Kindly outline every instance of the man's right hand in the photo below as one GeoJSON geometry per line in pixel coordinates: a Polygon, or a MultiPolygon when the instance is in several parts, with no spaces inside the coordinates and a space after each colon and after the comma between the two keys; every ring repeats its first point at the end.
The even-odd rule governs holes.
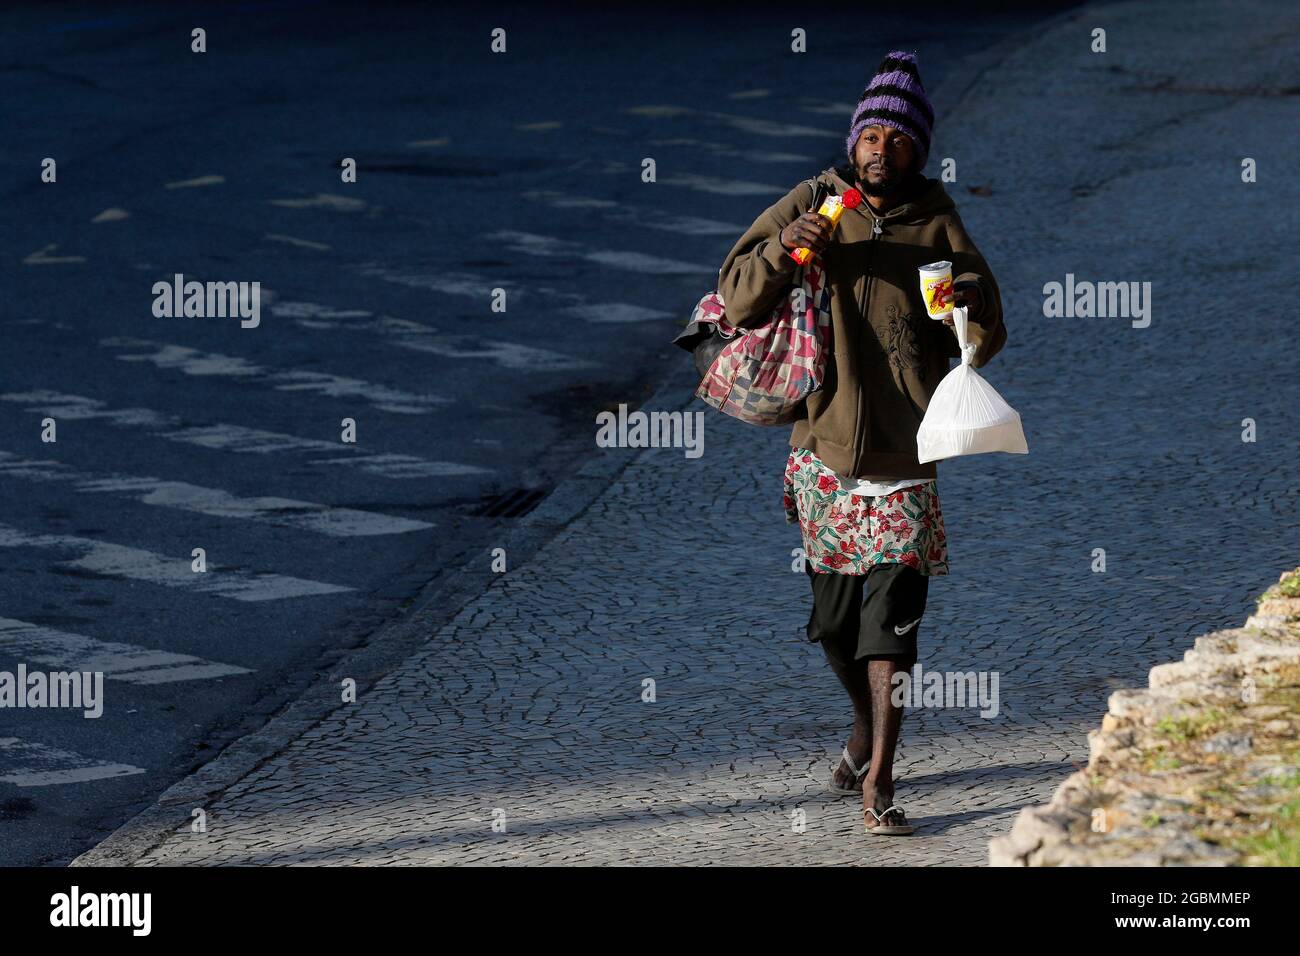
{"type": "Polygon", "coordinates": [[[809,248],[814,256],[821,254],[829,243],[833,231],[830,219],[815,212],[810,211],[803,214],[784,228],[780,234],[780,241],[783,247],[790,251],[802,247],[809,248]]]}

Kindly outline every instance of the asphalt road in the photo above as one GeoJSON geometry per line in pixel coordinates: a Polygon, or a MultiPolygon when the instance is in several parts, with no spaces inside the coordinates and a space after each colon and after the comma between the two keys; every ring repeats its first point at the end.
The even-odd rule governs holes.
{"type": "Polygon", "coordinates": [[[99,670],[106,674],[102,717],[67,709],[0,709],[0,865],[60,864],[85,850],[230,741],[258,727],[335,660],[402,613],[425,584],[490,548],[501,527],[594,448],[594,413],[641,401],[680,353],[668,344],[687,308],[710,286],[730,245],[756,214],[796,182],[837,159],[853,103],[885,51],[916,48],[929,87],[942,83],[956,49],[976,53],[1053,9],[976,14],[959,7],[849,21],[820,11],[741,8],[709,14],[656,4],[648,13],[559,12],[293,3],[156,5],[27,5],[0,14],[8,129],[0,148],[5,227],[0,232],[0,319],[5,337],[0,403],[0,670],[99,670]],[[153,285],[179,274],[196,281],[260,282],[260,325],[244,329],[236,317],[155,317],[153,285]],[[790,30],[807,30],[808,53],[790,53],[790,30]],[[489,51],[492,28],[507,29],[505,54],[489,51]],[[207,53],[191,52],[192,28],[206,29],[207,53]],[[341,182],[340,162],[356,159],[357,182],[341,182]],[[356,421],[356,444],[341,441],[343,419],[356,421]],[[656,183],[641,181],[644,158],[656,160],[656,183]],[[208,571],[192,571],[193,549],[204,548],[208,571]],[[44,158],[57,161],[55,182],[41,181],[44,158]],[[45,419],[54,419],[57,442],[41,441],[45,419]],[[505,290],[505,311],[492,310],[494,289],[505,290]]]}

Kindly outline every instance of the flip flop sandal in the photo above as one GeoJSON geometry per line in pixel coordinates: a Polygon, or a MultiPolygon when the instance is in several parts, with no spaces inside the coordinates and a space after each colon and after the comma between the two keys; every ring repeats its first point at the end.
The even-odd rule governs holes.
{"type": "MultiPolygon", "coordinates": [[[[856,781],[860,781],[863,776],[868,772],[870,765],[869,759],[861,769],[857,768],[846,747],[842,752],[842,757],[856,781]]],[[[835,781],[834,768],[832,770],[829,786],[830,792],[837,795],[857,795],[861,793],[860,789],[838,787],[835,781]]]]}
{"type": "Polygon", "coordinates": [[[901,807],[891,806],[881,813],[877,814],[874,808],[865,808],[863,815],[864,826],[869,834],[893,836],[909,835],[915,832],[916,827],[908,824],[884,825],[883,820],[892,813],[896,813],[899,819],[906,820],[904,812],[901,807]],[[868,812],[878,821],[875,826],[868,825],[866,821],[868,812]]]}

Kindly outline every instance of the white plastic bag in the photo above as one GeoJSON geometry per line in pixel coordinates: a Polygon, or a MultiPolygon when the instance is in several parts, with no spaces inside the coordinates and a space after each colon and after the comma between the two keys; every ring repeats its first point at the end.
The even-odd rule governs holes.
{"type": "Polygon", "coordinates": [[[959,307],[953,310],[954,328],[962,351],[961,364],[951,370],[938,385],[930,400],[917,435],[918,461],[922,463],[947,458],[998,451],[1027,454],[1027,445],[1019,415],[970,365],[977,347],[967,339],[967,308],[959,307]]]}

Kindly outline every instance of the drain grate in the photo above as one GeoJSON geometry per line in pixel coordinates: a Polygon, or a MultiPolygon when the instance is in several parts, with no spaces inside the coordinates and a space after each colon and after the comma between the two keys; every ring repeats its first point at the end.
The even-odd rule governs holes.
{"type": "Polygon", "coordinates": [[[480,505],[471,513],[476,516],[498,518],[517,518],[528,514],[544,499],[551,489],[546,487],[528,489],[520,488],[483,496],[480,505]]]}

